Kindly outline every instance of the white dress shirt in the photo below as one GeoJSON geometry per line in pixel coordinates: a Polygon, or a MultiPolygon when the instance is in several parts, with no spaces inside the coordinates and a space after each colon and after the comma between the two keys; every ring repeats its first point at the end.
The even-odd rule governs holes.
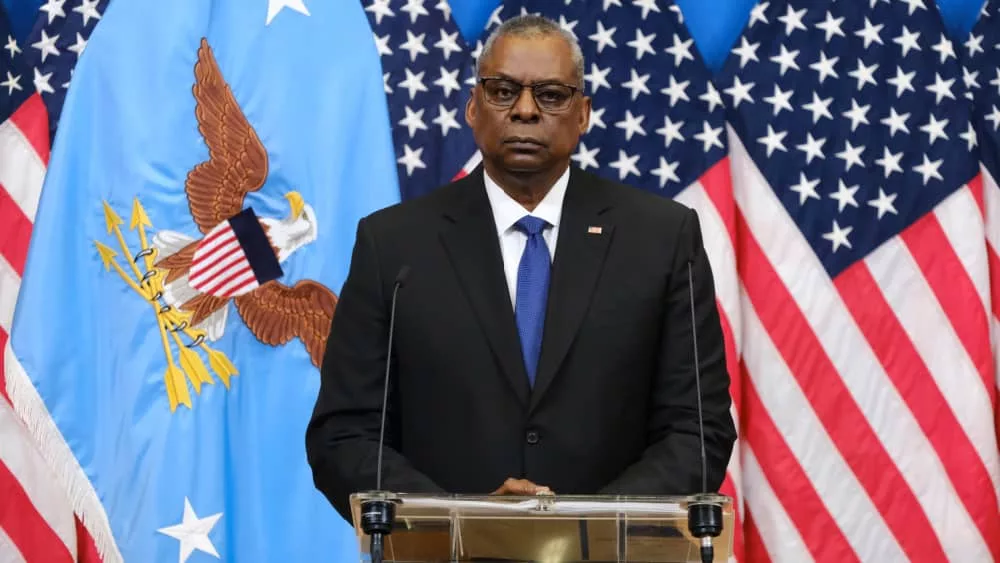
{"type": "Polygon", "coordinates": [[[550,260],[554,259],[557,238],[564,198],[568,183],[570,168],[565,171],[533,211],[529,213],[522,205],[512,198],[484,171],[485,186],[495,221],[512,307],[516,305],[516,288],[519,265],[528,237],[514,226],[524,215],[531,215],[547,221],[551,225],[543,230],[543,237],[548,247],[550,260]]]}

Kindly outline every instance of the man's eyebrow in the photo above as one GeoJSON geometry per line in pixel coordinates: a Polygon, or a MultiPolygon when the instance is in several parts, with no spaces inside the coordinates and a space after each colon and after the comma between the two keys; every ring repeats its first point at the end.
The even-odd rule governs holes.
{"type": "MultiPolygon", "coordinates": [[[[556,77],[549,77],[538,80],[532,81],[529,84],[543,84],[556,83],[563,84],[572,82],[572,80],[566,80],[556,77]]],[[[517,82],[521,82],[521,80],[501,71],[494,72],[481,74],[484,77],[501,78],[517,82]]]]}
{"type": "Polygon", "coordinates": [[[483,76],[490,77],[507,79],[516,81],[518,80],[507,73],[500,71],[493,72],[483,73],[483,76]]]}

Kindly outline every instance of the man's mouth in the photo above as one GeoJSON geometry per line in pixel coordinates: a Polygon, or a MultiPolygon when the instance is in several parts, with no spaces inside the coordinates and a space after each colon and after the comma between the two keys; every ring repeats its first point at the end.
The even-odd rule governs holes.
{"type": "Polygon", "coordinates": [[[540,141],[530,137],[523,137],[515,136],[513,137],[509,137],[505,139],[504,144],[510,146],[516,150],[537,150],[546,146],[540,141]]]}

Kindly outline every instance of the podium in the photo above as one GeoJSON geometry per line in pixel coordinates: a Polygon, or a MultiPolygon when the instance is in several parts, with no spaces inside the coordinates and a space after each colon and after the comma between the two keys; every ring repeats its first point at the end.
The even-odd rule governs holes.
{"type": "Polygon", "coordinates": [[[540,495],[536,496],[510,496],[428,495],[371,492],[354,494],[351,498],[352,517],[359,542],[362,562],[370,561],[370,537],[364,532],[362,502],[375,500],[388,501],[392,507],[385,520],[391,523],[391,530],[383,539],[383,561],[387,563],[462,562],[549,563],[589,562],[643,562],[648,563],[701,562],[701,541],[690,532],[688,519],[689,507],[707,504],[721,506],[722,533],[712,539],[715,561],[728,561],[732,552],[734,516],[731,498],[719,495],[666,496],[645,497],[540,495]]]}

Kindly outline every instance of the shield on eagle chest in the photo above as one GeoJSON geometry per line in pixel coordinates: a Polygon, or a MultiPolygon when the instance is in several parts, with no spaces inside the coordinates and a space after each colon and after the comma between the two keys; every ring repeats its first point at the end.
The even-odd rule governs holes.
{"type": "Polygon", "coordinates": [[[194,254],[190,268],[189,281],[194,289],[217,297],[228,298],[243,295],[270,281],[280,277],[282,272],[277,256],[262,226],[252,209],[248,207],[211,230],[200,242],[194,254]]]}

